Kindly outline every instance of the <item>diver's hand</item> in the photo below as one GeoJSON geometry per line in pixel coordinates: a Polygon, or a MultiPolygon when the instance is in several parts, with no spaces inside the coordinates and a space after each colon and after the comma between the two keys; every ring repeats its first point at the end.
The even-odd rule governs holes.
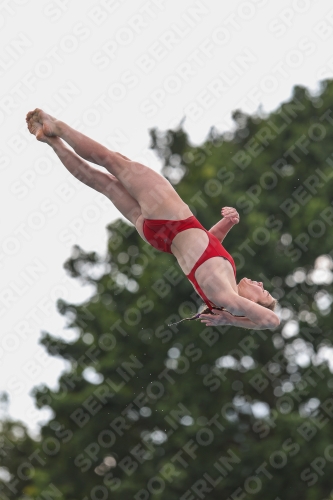
{"type": "Polygon", "coordinates": [[[230,220],[233,224],[235,224],[239,223],[240,218],[238,213],[236,209],[232,207],[223,207],[221,210],[221,215],[222,215],[224,219],[230,220]]]}
{"type": "Polygon", "coordinates": [[[206,326],[229,325],[233,324],[233,320],[234,316],[230,313],[226,311],[222,311],[217,309],[213,309],[213,314],[201,314],[199,318],[201,322],[206,324],[206,326]]]}

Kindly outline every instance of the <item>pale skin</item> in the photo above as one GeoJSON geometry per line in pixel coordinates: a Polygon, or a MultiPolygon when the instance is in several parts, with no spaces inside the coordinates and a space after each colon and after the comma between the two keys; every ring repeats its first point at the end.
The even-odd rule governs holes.
{"type": "MultiPolygon", "coordinates": [[[[181,199],[167,179],[143,164],[136,162],[117,152],[112,151],[57,119],[37,108],[27,114],[26,120],[30,133],[34,134],[38,140],[47,144],[51,147],[69,172],[83,183],[106,196],[112,202],[125,218],[135,226],[142,239],[146,241],[143,232],[143,219],[159,219],[178,220],[185,219],[193,215],[187,204],[181,199]],[[101,171],[87,162],[101,165],[107,171],[101,171]]],[[[213,257],[202,264],[197,270],[195,276],[204,293],[217,307],[224,307],[226,311],[214,311],[214,315],[200,315],[201,321],[209,326],[230,324],[244,328],[257,329],[275,329],[279,324],[279,319],[274,312],[256,303],[259,302],[268,305],[275,299],[264,288],[262,283],[243,278],[237,285],[231,264],[228,260],[220,257],[213,257]]],[[[208,235],[200,229],[191,228],[176,235],[170,248],[184,273],[188,274],[208,245],[208,235]]],[[[211,228],[210,232],[222,242],[231,228],[239,222],[239,215],[233,207],[223,207],[221,213],[223,218],[211,228]]]]}

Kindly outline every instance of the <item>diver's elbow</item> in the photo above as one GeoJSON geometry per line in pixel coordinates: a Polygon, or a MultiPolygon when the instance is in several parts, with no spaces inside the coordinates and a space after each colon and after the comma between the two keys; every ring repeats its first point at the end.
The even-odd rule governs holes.
{"type": "Polygon", "coordinates": [[[280,320],[276,314],[274,318],[270,318],[269,322],[267,322],[265,326],[266,326],[267,329],[271,329],[273,330],[279,326],[280,324],[280,320]]]}

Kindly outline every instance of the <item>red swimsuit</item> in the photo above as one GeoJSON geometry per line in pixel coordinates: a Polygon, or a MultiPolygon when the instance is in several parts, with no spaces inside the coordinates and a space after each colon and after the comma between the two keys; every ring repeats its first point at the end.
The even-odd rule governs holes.
{"type": "Polygon", "coordinates": [[[195,273],[199,266],[212,257],[220,256],[228,260],[232,266],[236,278],[236,269],[234,261],[232,257],[225,249],[217,238],[204,228],[194,216],[192,216],[186,219],[173,221],[169,220],[164,220],[144,219],[143,230],[145,237],[150,244],[157,249],[163,252],[171,253],[171,245],[174,238],[178,233],[191,228],[197,228],[201,229],[207,233],[209,238],[208,246],[187,276],[193,285],[197,292],[202,298],[210,310],[215,306],[206,296],[200,287],[195,277],[195,273]]]}

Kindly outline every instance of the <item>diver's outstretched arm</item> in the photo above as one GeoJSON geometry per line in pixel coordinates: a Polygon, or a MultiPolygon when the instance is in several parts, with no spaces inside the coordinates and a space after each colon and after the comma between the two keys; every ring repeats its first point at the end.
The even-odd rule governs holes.
{"type": "Polygon", "coordinates": [[[279,325],[280,321],[277,315],[271,310],[263,306],[237,294],[238,293],[231,293],[226,296],[222,296],[219,300],[218,296],[214,301],[215,305],[222,306],[234,316],[243,316],[256,325],[261,329],[264,328],[273,329],[279,325]]]}
{"type": "Polygon", "coordinates": [[[249,329],[261,330],[266,329],[274,329],[279,325],[263,326],[252,322],[249,318],[240,316],[234,316],[230,313],[226,311],[222,311],[213,309],[214,314],[201,314],[199,318],[200,318],[201,322],[206,324],[206,326],[222,326],[229,325],[249,329]]]}

